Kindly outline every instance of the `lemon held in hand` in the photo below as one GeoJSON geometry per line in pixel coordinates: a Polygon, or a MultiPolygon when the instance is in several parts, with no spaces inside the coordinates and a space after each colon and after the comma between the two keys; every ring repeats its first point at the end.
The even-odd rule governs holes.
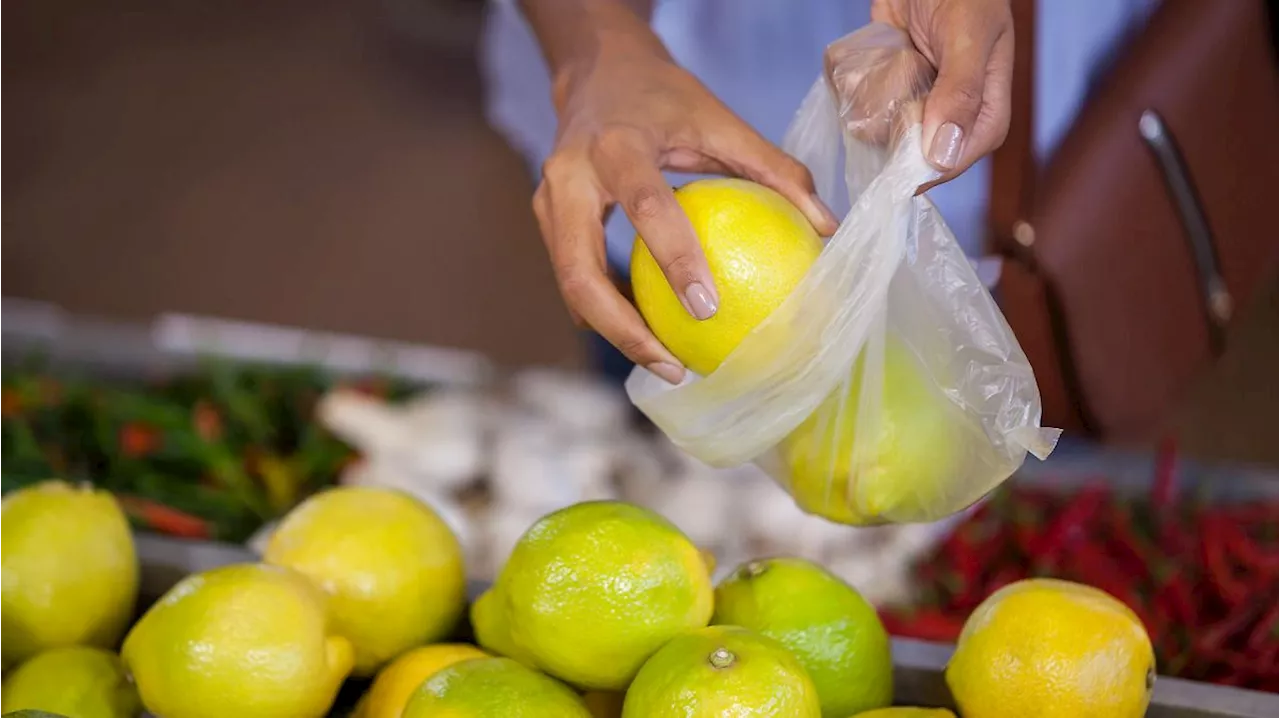
{"type": "Polygon", "coordinates": [[[780,194],[764,186],[742,179],[705,179],[689,183],[676,191],[675,198],[687,215],[703,249],[719,297],[718,310],[712,318],[700,322],[687,312],[641,238],[636,237],[631,262],[631,281],[637,307],[656,337],[683,363],[698,374],[710,374],[747,335],[785,300],[821,253],[822,240],[802,213],[780,194]]]}
{"type": "Polygon", "coordinates": [[[227,716],[254,716],[258,718],[318,718],[327,712],[352,665],[352,647],[345,638],[333,635],[327,624],[324,594],[301,575],[287,569],[259,564],[239,564],[216,569],[181,580],[140,619],[125,639],[122,656],[136,683],[146,709],[165,718],[223,718],[227,716]]]}
{"type": "Polygon", "coordinates": [[[418,687],[434,674],[451,665],[465,660],[490,657],[485,652],[469,644],[434,644],[413,649],[401,655],[380,671],[369,690],[362,698],[353,718],[400,718],[408,701],[418,687]]]}
{"type": "Polygon", "coordinates": [[[459,662],[439,671],[420,686],[410,699],[402,718],[486,718],[500,716],[504,718],[592,718],[581,699],[567,686],[507,658],[481,658],[459,662]]]}
{"type": "Polygon", "coordinates": [[[521,537],[485,603],[484,626],[477,626],[483,646],[501,652],[504,648],[553,676],[585,689],[618,690],[625,688],[645,660],[672,637],[688,629],[705,626],[712,613],[713,590],[701,552],[676,527],[652,511],[626,503],[602,501],[578,504],[542,517],[521,537]],[[494,636],[504,625],[508,635],[494,636]]]}
{"type": "Polygon", "coordinates": [[[1137,718],[1145,714],[1155,677],[1155,661],[1152,646],[1141,622],[1129,608],[1105,592],[1089,586],[1053,579],[1028,579],[1011,584],[988,596],[968,618],[944,677],[964,718],[1062,717],[1137,718]]]}
{"type": "Polygon", "coordinates": [[[123,634],[134,609],[138,588],[138,565],[129,525],[114,498],[108,493],[59,481],[49,481],[9,493],[3,500],[0,547],[3,580],[0,635],[5,669],[48,648],[76,645],[114,647],[123,634]]]}
{"type": "Polygon", "coordinates": [[[736,569],[717,586],[713,623],[745,627],[779,641],[795,654],[815,684],[825,718],[845,718],[857,712],[890,705],[893,694],[892,660],[889,639],[873,607],[846,583],[819,566],[799,558],[773,558],[749,562],[736,569]]]}
{"type": "Polygon", "coordinates": [[[329,608],[337,631],[354,644],[356,675],[369,675],[407,649],[443,638],[455,625],[465,606],[465,575],[460,544],[445,522],[427,505],[403,492],[371,487],[334,488],[311,497],[287,515],[268,542],[264,558],[270,564],[289,567],[309,577],[330,595],[329,608]]]}
{"type": "Polygon", "coordinates": [[[0,711],[6,714],[21,710],[38,710],[74,718],[133,718],[140,712],[141,706],[136,689],[127,676],[122,661],[114,653],[98,648],[83,646],[50,649],[37,655],[6,674],[1,692],[0,711]]]}
{"type": "Polygon", "coordinates": [[[712,626],[681,634],[669,642],[646,662],[626,693],[622,718],[708,718],[724,716],[787,716],[791,718],[819,718],[821,711],[817,691],[800,662],[779,642],[743,628],[731,626],[712,626]]]}

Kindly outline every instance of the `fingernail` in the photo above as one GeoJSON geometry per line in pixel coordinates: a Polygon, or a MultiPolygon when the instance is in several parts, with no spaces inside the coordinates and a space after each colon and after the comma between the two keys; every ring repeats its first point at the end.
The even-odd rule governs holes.
{"type": "Polygon", "coordinates": [[[839,221],[818,194],[815,193],[810,196],[814,206],[827,223],[830,230],[833,231],[838,227],[839,221]]]}
{"type": "Polygon", "coordinates": [[[655,362],[646,366],[647,370],[672,384],[679,384],[683,379],[685,370],[677,365],[666,362],[655,362]]]}
{"type": "Polygon", "coordinates": [[[693,282],[687,286],[685,292],[686,306],[690,314],[699,320],[706,320],[714,316],[717,310],[717,297],[701,283],[693,282]]]}
{"type": "Polygon", "coordinates": [[[963,144],[963,132],[959,126],[951,122],[947,122],[940,126],[934,136],[928,159],[935,167],[944,171],[954,169],[959,161],[963,144]]]}

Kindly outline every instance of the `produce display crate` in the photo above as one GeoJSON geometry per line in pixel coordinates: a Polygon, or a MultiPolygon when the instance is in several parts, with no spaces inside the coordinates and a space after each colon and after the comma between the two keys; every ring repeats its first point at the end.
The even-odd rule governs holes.
{"type": "MultiPolygon", "coordinates": [[[[51,365],[102,378],[134,379],[179,374],[198,367],[201,357],[210,354],[235,361],[314,365],[336,373],[383,373],[424,385],[474,385],[490,380],[497,370],[481,357],[462,352],[410,346],[280,327],[266,327],[177,316],[163,317],[150,324],[105,321],[72,316],[50,306],[6,300],[3,312],[3,355],[6,366],[36,352],[51,365]]],[[[228,564],[256,560],[256,556],[240,545],[177,539],[141,532],[136,539],[142,568],[142,610],[185,575],[228,564]]],[[[1280,715],[1278,695],[1162,677],[1157,682],[1149,716],[1214,716],[1248,718],[1280,715]]],[[[952,650],[950,645],[895,638],[896,700],[901,704],[947,706],[951,700],[941,675],[952,650]]],[[[1014,481],[1049,484],[1068,493],[1097,476],[1096,451],[1063,443],[1050,466],[1030,461],[1014,481]]],[[[1213,501],[1274,500],[1277,491],[1274,468],[1227,468],[1212,488],[1213,501]]],[[[1118,455],[1107,458],[1106,478],[1117,492],[1146,490],[1150,474],[1150,457],[1118,455]]],[[[345,715],[368,683],[352,680],[343,690],[332,715],[345,715]]],[[[470,593],[475,598],[485,585],[473,582],[470,593]]]]}
{"type": "MultiPolygon", "coordinates": [[[[141,610],[157,599],[182,576],[220,566],[258,560],[253,553],[238,545],[191,541],[138,533],[136,540],[141,566],[141,610]]],[[[1148,714],[1149,718],[1273,718],[1280,710],[1280,697],[1270,694],[1161,677],[1157,680],[1148,714]]],[[[942,676],[953,646],[913,640],[893,639],[892,646],[895,669],[895,702],[904,705],[954,707],[942,676]]],[[[342,692],[331,716],[345,716],[367,684],[361,681],[349,681],[342,692]]],[[[468,593],[473,600],[485,587],[484,583],[472,582],[468,593]]]]}

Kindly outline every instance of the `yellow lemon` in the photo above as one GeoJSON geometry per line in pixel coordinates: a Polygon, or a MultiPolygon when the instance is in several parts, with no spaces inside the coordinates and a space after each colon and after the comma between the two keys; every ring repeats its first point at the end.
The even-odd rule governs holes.
{"type": "Polygon", "coordinates": [[[1108,594],[1093,587],[1055,579],[1028,579],[1005,586],[982,602],[966,622],[944,677],[964,718],[1043,717],[1137,718],[1145,714],[1155,677],[1155,662],[1152,645],[1139,619],[1128,607],[1108,594]]]}
{"type": "Polygon", "coordinates": [[[226,716],[254,716],[258,718],[318,718],[328,711],[340,686],[352,667],[353,653],[349,641],[333,634],[327,623],[324,594],[301,575],[287,569],[259,564],[240,564],[216,569],[183,579],[144,614],[125,639],[122,656],[137,685],[144,705],[152,713],[169,718],[222,718],[226,716]]]}
{"type": "Polygon", "coordinates": [[[77,646],[57,648],[42,652],[5,675],[0,696],[0,712],[7,713],[22,710],[37,710],[78,718],[133,718],[140,712],[141,706],[135,687],[128,678],[120,658],[114,653],[94,647],[77,646]]]}
{"type": "Polygon", "coordinates": [[[369,675],[407,649],[441,639],[453,629],[465,606],[465,575],[460,544],[450,528],[430,507],[408,494],[393,490],[369,487],[335,488],[312,496],[287,515],[270,538],[264,556],[267,563],[292,568],[312,579],[330,595],[329,607],[337,633],[350,639],[355,649],[355,675],[369,675]]]}
{"type": "Polygon", "coordinates": [[[421,685],[411,697],[402,718],[487,718],[499,716],[506,718],[593,718],[582,701],[571,689],[553,679],[506,658],[481,658],[456,663],[438,672],[421,685]]]}
{"type": "Polygon", "coordinates": [[[764,715],[798,718],[818,718],[821,714],[818,694],[804,668],[786,647],[774,640],[743,628],[731,626],[711,626],[683,634],[671,640],[646,662],[627,691],[623,711],[623,718],[700,718],[764,715]]]}
{"type": "Polygon", "coordinates": [[[488,621],[509,631],[497,644],[482,637],[481,645],[499,652],[505,643],[546,673],[584,689],[623,690],[647,658],[671,638],[688,629],[705,626],[712,613],[713,590],[701,552],[676,527],[652,511],[625,503],[603,501],[581,503],[542,517],[520,538],[493,589],[491,609],[506,615],[488,621]]]}
{"type": "Polygon", "coordinates": [[[742,179],[705,179],[691,182],[675,192],[675,197],[689,219],[703,249],[719,297],[718,312],[709,320],[697,321],[685,309],[641,237],[636,239],[631,260],[631,281],[637,307],[657,338],[683,363],[698,374],[710,374],[747,335],[785,300],[821,253],[822,240],[801,212],[780,194],[764,186],[742,179]]]}
{"type": "Polygon", "coordinates": [[[852,718],[956,718],[954,712],[946,709],[938,708],[908,707],[887,707],[858,713],[852,718]]]}
{"type": "Polygon", "coordinates": [[[825,718],[845,718],[857,712],[890,705],[893,695],[893,670],[889,638],[873,607],[849,585],[819,566],[799,558],[773,558],[749,562],[736,569],[716,587],[713,624],[742,626],[779,641],[798,658],[815,685],[825,718]]]}
{"type": "Polygon", "coordinates": [[[354,718],[400,718],[409,698],[422,683],[437,672],[455,663],[465,660],[488,657],[482,650],[467,644],[434,644],[413,649],[403,654],[380,671],[369,690],[361,700],[354,718]]]}
{"type": "Polygon", "coordinates": [[[0,544],[2,571],[2,606],[0,610],[0,643],[6,668],[47,648],[87,644],[108,649],[118,644],[134,609],[138,588],[138,567],[130,527],[114,498],[108,493],[55,480],[12,492],[3,498],[0,544]]]}
{"type": "Polygon", "coordinates": [[[925,521],[965,507],[980,498],[986,487],[974,487],[972,495],[960,495],[953,479],[965,460],[964,446],[975,439],[986,441],[981,435],[972,438],[968,432],[980,429],[936,388],[909,349],[890,334],[885,344],[877,414],[870,419],[872,436],[859,436],[858,415],[862,394],[862,360],[856,364],[847,387],[831,396],[779,446],[784,465],[789,469],[789,489],[801,509],[840,523],[859,525],[925,521]]]}

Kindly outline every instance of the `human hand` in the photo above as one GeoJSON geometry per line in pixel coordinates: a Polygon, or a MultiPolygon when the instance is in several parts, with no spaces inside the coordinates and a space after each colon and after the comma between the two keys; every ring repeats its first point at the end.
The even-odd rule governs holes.
{"type": "Polygon", "coordinates": [[[677,384],[686,373],[682,365],[651,333],[635,308],[608,278],[603,223],[607,211],[616,203],[627,214],[687,311],[697,319],[709,319],[717,311],[717,291],[694,230],[661,173],[662,169],[743,177],[771,187],[795,204],[822,235],[831,235],[839,223],[815,195],[812,178],[804,166],[758,134],[722,104],[697,79],[676,65],[645,25],[598,42],[589,59],[565,68],[556,78],[554,96],[560,120],[556,146],[545,167],[532,203],[564,299],[576,321],[591,326],[633,361],[668,381],[677,384]]]}
{"type": "Polygon", "coordinates": [[[1003,143],[1010,123],[1014,39],[1009,0],[873,0],[871,14],[874,24],[833,43],[824,54],[825,68],[848,126],[863,139],[883,144],[892,137],[892,124],[908,108],[922,124],[922,151],[927,160],[943,173],[939,183],[953,178],[1003,143]]]}

